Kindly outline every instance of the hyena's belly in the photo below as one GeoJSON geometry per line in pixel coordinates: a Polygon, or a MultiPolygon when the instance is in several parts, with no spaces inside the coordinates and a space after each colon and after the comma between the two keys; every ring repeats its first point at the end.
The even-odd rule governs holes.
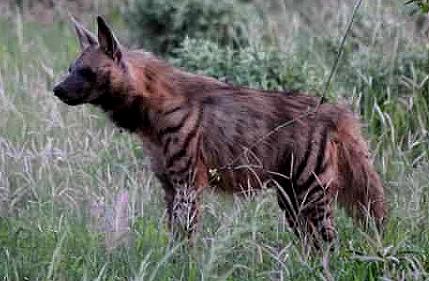
{"type": "Polygon", "coordinates": [[[213,188],[232,193],[239,193],[246,194],[258,191],[262,189],[269,188],[273,186],[271,178],[259,169],[250,167],[242,167],[238,166],[233,168],[227,169],[221,171],[215,170],[209,170],[209,185],[213,188]]]}

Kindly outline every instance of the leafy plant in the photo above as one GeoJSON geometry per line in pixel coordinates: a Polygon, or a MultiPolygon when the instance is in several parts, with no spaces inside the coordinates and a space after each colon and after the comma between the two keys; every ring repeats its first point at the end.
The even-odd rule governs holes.
{"type": "Polygon", "coordinates": [[[237,50],[230,47],[223,47],[213,42],[199,39],[186,39],[181,46],[173,51],[173,57],[171,61],[178,66],[183,67],[190,71],[200,73],[218,78],[234,84],[270,90],[291,90],[314,91],[321,87],[323,76],[320,69],[308,63],[303,56],[298,57],[289,55],[273,48],[263,47],[248,47],[237,50]]]}
{"type": "Polygon", "coordinates": [[[405,3],[406,4],[416,4],[418,6],[422,13],[426,13],[425,14],[429,12],[429,1],[427,0],[410,0],[405,3]]]}
{"type": "Polygon", "coordinates": [[[217,1],[203,0],[136,0],[125,12],[125,17],[129,26],[132,39],[138,44],[149,50],[158,53],[166,53],[173,49],[178,47],[185,37],[209,39],[218,42],[223,45],[246,45],[248,41],[247,32],[247,23],[252,17],[253,21],[257,17],[255,7],[238,0],[221,0],[217,1]]]}

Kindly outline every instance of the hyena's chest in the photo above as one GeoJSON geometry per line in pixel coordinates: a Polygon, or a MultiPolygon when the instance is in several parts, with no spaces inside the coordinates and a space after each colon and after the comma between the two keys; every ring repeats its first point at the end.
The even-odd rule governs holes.
{"type": "MultiPolygon", "coordinates": [[[[171,184],[181,183],[182,184],[193,182],[193,177],[196,172],[199,160],[199,155],[197,151],[198,135],[188,140],[186,136],[181,136],[180,132],[175,134],[166,134],[164,137],[160,136],[152,137],[142,136],[143,148],[145,154],[150,160],[151,165],[150,168],[158,177],[160,176],[165,180],[171,184]]],[[[208,171],[198,171],[205,173],[208,171]]]]}

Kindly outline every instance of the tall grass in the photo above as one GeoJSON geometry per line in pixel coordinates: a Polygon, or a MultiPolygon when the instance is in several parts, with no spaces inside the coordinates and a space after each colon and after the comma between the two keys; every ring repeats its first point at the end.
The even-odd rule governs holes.
{"type": "MultiPolygon", "coordinates": [[[[181,243],[171,244],[165,226],[161,188],[148,168],[148,161],[137,140],[116,130],[101,113],[90,107],[66,107],[53,97],[51,89],[78,51],[77,43],[68,24],[60,20],[49,26],[28,21],[17,14],[7,19],[0,18],[0,279],[6,280],[427,280],[429,276],[429,197],[428,134],[429,110],[426,47],[422,36],[399,2],[365,1],[328,95],[331,100],[346,100],[361,114],[377,165],[385,182],[389,200],[390,218],[383,237],[360,229],[339,210],[337,222],[340,245],[328,256],[309,256],[287,227],[271,191],[252,198],[231,198],[208,191],[204,198],[204,221],[195,246],[190,249],[181,243]],[[128,229],[123,240],[113,240],[108,223],[115,215],[116,197],[124,191],[128,192],[128,229]],[[93,216],[97,207],[101,215],[93,216]]],[[[186,39],[168,59],[176,65],[207,74],[239,84],[268,89],[295,88],[319,94],[330,71],[338,42],[351,11],[351,1],[323,1],[288,1],[254,2],[269,18],[266,24],[268,35],[256,34],[246,48],[227,48],[205,40],[186,39]]]]}

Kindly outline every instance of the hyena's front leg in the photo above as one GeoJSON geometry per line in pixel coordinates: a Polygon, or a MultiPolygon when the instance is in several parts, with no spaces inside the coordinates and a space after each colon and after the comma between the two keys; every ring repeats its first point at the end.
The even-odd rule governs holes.
{"type": "Polygon", "coordinates": [[[171,211],[170,217],[171,221],[171,230],[175,236],[178,235],[185,235],[188,240],[191,240],[197,226],[199,218],[199,197],[198,190],[195,186],[191,186],[186,184],[181,186],[177,186],[175,189],[175,193],[173,201],[171,203],[171,209],[168,211],[171,211]]]}
{"type": "Polygon", "coordinates": [[[164,200],[166,205],[167,225],[169,230],[171,231],[172,229],[172,219],[173,209],[175,194],[176,193],[173,187],[173,186],[169,180],[167,175],[163,174],[157,174],[157,177],[160,182],[162,187],[164,191],[164,200]]]}
{"type": "Polygon", "coordinates": [[[191,237],[196,225],[198,221],[199,210],[198,205],[198,194],[197,189],[187,183],[174,177],[170,180],[168,176],[157,176],[160,182],[164,191],[164,199],[166,206],[167,223],[168,229],[172,235],[172,239],[176,239],[184,235],[189,238],[191,237]]]}
{"type": "Polygon", "coordinates": [[[166,193],[167,209],[169,220],[170,229],[172,232],[173,236],[184,236],[189,240],[191,240],[193,235],[197,229],[200,213],[200,198],[202,189],[207,186],[208,182],[206,169],[204,169],[203,165],[198,165],[191,173],[177,174],[171,175],[170,178],[172,185],[172,190],[166,193]]]}

